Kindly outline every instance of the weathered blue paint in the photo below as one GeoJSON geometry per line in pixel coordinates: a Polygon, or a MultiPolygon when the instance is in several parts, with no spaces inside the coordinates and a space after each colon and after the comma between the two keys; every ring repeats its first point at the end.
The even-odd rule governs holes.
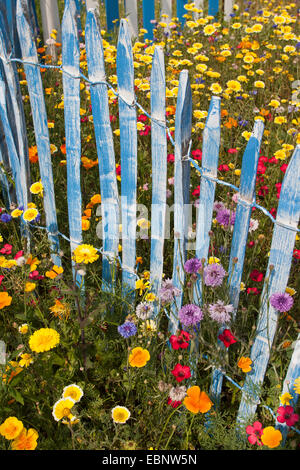
{"type": "MultiPolygon", "coordinates": [[[[203,176],[207,176],[216,178],[219,158],[221,120],[220,113],[220,98],[216,96],[212,96],[203,134],[202,157],[202,166],[203,176]]],[[[216,183],[204,177],[200,177],[200,190],[199,203],[197,208],[196,229],[196,257],[201,260],[208,257],[210,241],[209,231],[210,231],[212,222],[216,183]]],[[[201,278],[195,284],[194,297],[196,304],[202,303],[202,289],[201,278]]]]}
{"type": "MultiPolygon", "coordinates": [[[[295,409],[299,398],[299,394],[295,392],[295,380],[300,377],[300,334],[298,334],[298,338],[293,345],[294,350],[291,359],[284,382],[282,390],[282,394],[289,393],[292,397],[290,401],[290,405],[295,409]]],[[[284,446],[290,427],[285,424],[287,423],[281,424],[276,419],[275,423],[275,427],[281,431],[283,439],[282,438],[281,446],[284,446]]],[[[278,406],[282,405],[281,402],[278,406]]]]}
{"type": "Polygon", "coordinates": [[[135,103],[134,84],[134,72],[132,46],[127,20],[121,19],[117,49],[117,64],[119,116],[120,136],[121,170],[121,209],[122,231],[122,282],[124,292],[135,289],[136,273],[135,275],[136,253],[136,207],[137,185],[137,119],[135,103]]]}
{"type": "Polygon", "coordinates": [[[115,20],[119,20],[119,9],[118,0],[105,0],[106,14],[106,19],[107,27],[108,31],[114,30],[115,26],[119,26],[119,21],[116,22],[115,20]]]}
{"type": "Polygon", "coordinates": [[[143,0],[143,26],[147,31],[144,36],[145,39],[149,39],[152,40],[153,38],[153,34],[154,24],[150,22],[154,20],[155,20],[155,0],[143,0]]]}
{"type": "MultiPolygon", "coordinates": [[[[186,227],[188,207],[184,204],[188,201],[187,188],[189,188],[189,173],[184,167],[186,164],[191,165],[187,159],[184,163],[183,159],[187,154],[190,142],[192,117],[192,96],[189,78],[187,70],[183,70],[180,74],[175,119],[175,149],[174,192],[174,245],[172,281],[174,286],[182,290],[182,285],[185,279],[184,268],[184,264],[186,256],[186,227]]],[[[175,334],[178,327],[178,309],[180,309],[182,302],[182,295],[177,297],[171,309],[171,315],[169,323],[169,328],[170,334],[175,334]]]]}
{"type": "MultiPolygon", "coordinates": [[[[167,158],[167,140],[166,131],[164,127],[166,122],[165,111],[165,69],[163,49],[157,46],[154,52],[151,75],[151,115],[153,119],[151,123],[152,174],[152,197],[151,220],[151,249],[150,272],[150,283],[152,287],[152,291],[156,296],[161,285],[163,270],[163,254],[165,231],[166,203],[167,158]]],[[[154,309],[155,317],[159,311],[159,302],[155,302],[154,309]]]]}
{"type": "MultiPolygon", "coordinates": [[[[82,201],[80,181],[81,151],[80,122],[80,79],[75,77],[79,77],[79,61],[80,53],[76,17],[76,6],[73,0],[66,0],[62,23],[62,64],[64,72],[63,77],[64,111],[65,127],[67,171],[67,192],[68,206],[69,228],[71,243],[71,253],[82,241],[82,201]]],[[[75,274],[75,269],[73,263],[73,274],[76,278],[76,282],[79,286],[82,280],[81,276],[75,274]]]]}
{"type": "Polygon", "coordinates": [[[38,60],[35,42],[32,33],[30,26],[27,20],[28,12],[23,0],[17,0],[16,20],[19,37],[22,38],[21,45],[23,61],[32,63],[28,64],[24,63],[24,68],[28,85],[34,127],[39,160],[39,165],[44,197],[44,207],[49,240],[51,245],[52,260],[56,265],[60,265],[58,230],[54,190],[51,155],[47,116],[43,90],[43,86],[39,67],[31,64],[37,64],[38,60]]]}
{"type": "Polygon", "coordinates": [[[257,171],[260,149],[264,128],[264,123],[260,120],[255,122],[253,133],[249,140],[243,157],[240,182],[240,187],[238,199],[230,257],[228,273],[230,300],[234,307],[236,312],[238,306],[240,289],[242,277],[245,254],[246,247],[252,211],[252,203],[255,202],[255,191],[257,171]]]}
{"type": "Polygon", "coordinates": [[[270,305],[269,299],[272,294],[285,292],[289,276],[294,247],[295,243],[296,231],[300,215],[300,146],[298,144],[290,161],[282,184],[280,198],[277,212],[276,223],[274,228],[269,260],[261,300],[261,306],[258,321],[255,340],[251,350],[252,370],[247,374],[243,389],[243,394],[238,413],[238,423],[240,424],[251,419],[255,413],[257,405],[259,401],[259,393],[257,388],[262,384],[268,364],[271,350],[276,330],[279,313],[270,305]],[[279,225],[282,223],[288,225],[291,229],[279,225]],[[252,397],[252,401],[246,400],[249,395],[252,397]]]}
{"type": "Polygon", "coordinates": [[[7,86],[6,89],[6,95],[8,116],[20,162],[21,174],[20,176],[23,190],[23,201],[26,208],[30,195],[29,188],[31,183],[30,174],[30,166],[28,152],[28,145],[24,112],[22,96],[17,72],[16,63],[9,61],[9,57],[12,51],[9,37],[7,24],[2,6],[0,6],[0,60],[2,68],[3,68],[4,80],[7,86]]]}
{"type": "Polygon", "coordinates": [[[119,199],[116,175],[116,166],[112,131],[110,123],[110,118],[107,89],[105,73],[105,68],[104,57],[99,16],[95,10],[89,10],[87,14],[85,33],[89,79],[93,82],[103,82],[91,86],[90,88],[93,119],[98,155],[100,181],[101,199],[102,227],[103,251],[102,271],[103,287],[106,290],[112,290],[112,275],[117,269],[113,260],[117,258],[118,253],[119,235],[119,199]]]}
{"type": "Polygon", "coordinates": [[[3,80],[0,75],[0,118],[4,129],[6,142],[7,144],[11,171],[12,169],[12,174],[15,184],[17,200],[18,205],[21,206],[23,205],[23,190],[21,178],[21,171],[20,164],[16,147],[12,132],[8,118],[7,112],[6,93],[6,88],[5,84],[3,80]]]}
{"type": "Polygon", "coordinates": [[[219,0],[209,0],[208,11],[208,15],[211,16],[216,16],[218,14],[219,10],[219,0]]]}
{"type": "MultiPolygon", "coordinates": [[[[252,210],[252,203],[255,202],[255,192],[257,169],[261,142],[263,134],[264,126],[263,122],[259,120],[255,122],[253,132],[249,140],[244,153],[241,172],[240,185],[233,236],[231,247],[228,275],[229,291],[230,303],[234,306],[233,319],[235,318],[239,300],[240,288],[243,270],[246,247],[252,210]]],[[[214,369],[212,377],[212,382],[210,391],[216,405],[218,405],[220,401],[222,387],[223,375],[219,373],[218,369],[214,369]]],[[[226,350],[222,342],[219,342],[220,349],[226,350]]],[[[219,332],[220,335],[228,325],[224,325],[219,332]]]]}

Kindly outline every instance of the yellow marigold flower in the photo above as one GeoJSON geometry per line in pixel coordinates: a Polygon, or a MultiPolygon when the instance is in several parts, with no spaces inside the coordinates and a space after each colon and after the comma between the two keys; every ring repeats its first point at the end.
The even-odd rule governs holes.
{"type": "Polygon", "coordinates": [[[45,276],[51,279],[57,278],[56,277],[60,274],[62,274],[64,270],[63,269],[61,266],[54,265],[51,271],[46,271],[45,276]]]}
{"type": "Polygon", "coordinates": [[[37,446],[37,440],[39,436],[36,430],[35,430],[31,428],[27,430],[24,428],[16,439],[12,442],[11,446],[12,450],[34,450],[37,446]]]}
{"type": "Polygon", "coordinates": [[[206,25],[203,30],[205,36],[209,36],[213,34],[216,30],[215,26],[211,25],[206,25]]]}
{"type": "Polygon", "coordinates": [[[82,220],[82,230],[85,231],[89,230],[90,226],[90,221],[86,218],[83,217],[82,220]]]}
{"type": "Polygon", "coordinates": [[[212,264],[219,263],[220,261],[220,259],[216,257],[209,257],[208,260],[208,264],[212,264]]]}
{"type": "Polygon", "coordinates": [[[51,328],[41,328],[33,333],[29,339],[29,346],[31,350],[38,353],[41,352],[48,351],[52,349],[58,345],[60,341],[60,337],[59,333],[55,330],[51,328]]]}
{"type": "Polygon", "coordinates": [[[64,386],[62,397],[65,398],[70,398],[74,400],[74,402],[79,402],[83,395],[83,390],[79,386],[75,384],[72,384],[65,387],[64,386]]]}
{"type": "Polygon", "coordinates": [[[211,91],[215,94],[220,94],[222,91],[222,87],[217,83],[213,83],[210,88],[210,92],[211,91]]]}
{"type": "Polygon", "coordinates": [[[250,64],[254,62],[254,58],[251,54],[247,54],[243,57],[245,58],[243,59],[245,63],[250,64]]]}
{"type": "Polygon", "coordinates": [[[3,308],[10,305],[12,301],[12,297],[7,294],[9,293],[5,292],[0,292],[0,309],[4,309],[3,308]]]}
{"type": "Polygon", "coordinates": [[[142,295],[143,291],[147,289],[149,286],[149,282],[146,282],[142,279],[140,279],[136,281],[135,285],[135,289],[138,290],[139,290],[139,294],[142,295]]]}
{"type": "Polygon", "coordinates": [[[292,296],[296,294],[296,290],[292,288],[288,287],[287,287],[285,291],[287,293],[292,296]]]}
{"type": "Polygon", "coordinates": [[[69,398],[62,398],[57,401],[53,406],[52,415],[56,421],[59,421],[64,418],[68,418],[69,420],[74,416],[71,414],[71,410],[75,404],[75,402],[72,398],[68,397],[69,398]]]}
{"type": "Polygon", "coordinates": [[[150,359],[150,356],[149,351],[140,347],[135,347],[132,351],[129,356],[129,363],[132,367],[136,367],[141,368],[139,367],[144,367],[146,364],[150,359]]]}
{"type": "Polygon", "coordinates": [[[238,82],[240,81],[232,80],[228,80],[226,84],[229,89],[236,92],[239,92],[241,89],[242,88],[240,83],[238,82]]]}
{"type": "Polygon", "coordinates": [[[265,88],[265,83],[262,81],[255,81],[254,84],[255,87],[258,88],[265,88]]]}
{"type": "Polygon", "coordinates": [[[12,211],[11,214],[12,217],[15,218],[19,217],[23,212],[23,211],[19,209],[16,209],[12,211]]]}
{"type": "Polygon", "coordinates": [[[148,293],[147,295],[146,293],[145,300],[148,302],[154,302],[156,299],[156,297],[154,293],[148,293]]]}
{"type": "Polygon", "coordinates": [[[250,358],[246,357],[241,357],[238,362],[237,364],[239,368],[241,368],[243,372],[247,373],[251,371],[252,367],[251,368],[252,360],[250,358]]]}
{"type": "Polygon", "coordinates": [[[206,392],[200,390],[199,386],[191,386],[187,391],[187,396],[183,402],[186,408],[190,411],[195,414],[200,413],[205,413],[210,410],[213,404],[206,392]]]}
{"type": "Polygon", "coordinates": [[[69,306],[66,305],[61,302],[60,300],[56,299],[55,300],[55,304],[51,307],[49,309],[54,316],[55,317],[57,317],[61,319],[65,318],[68,319],[70,314],[70,310],[69,306]]]}
{"type": "Polygon", "coordinates": [[[278,108],[280,105],[280,101],[274,99],[270,101],[269,106],[276,108],[278,108]]]}
{"type": "Polygon", "coordinates": [[[21,334],[25,334],[27,333],[29,328],[28,325],[29,324],[23,324],[19,326],[18,330],[21,334]]]}
{"type": "Polygon", "coordinates": [[[23,428],[23,423],[15,417],[9,417],[1,424],[0,429],[0,434],[8,440],[12,440],[18,437],[18,436],[21,432],[23,428]]]}
{"type": "Polygon", "coordinates": [[[294,391],[298,394],[300,394],[300,378],[299,376],[296,380],[295,378],[294,385],[294,391]]]}
{"type": "Polygon", "coordinates": [[[19,362],[20,367],[25,367],[27,368],[32,362],[33,364],[33,359],[31,355],[27,353],[23,353],[25,354],[21,354],[19,362]]]}
{"type": "Polygon", "coordinates": [[[274,448],[278,447],[282,439],[282,435],[280,431],[275,429],[272,425],[263,429],[263,434],[262,432],[261,439],[262,443],[268,447],[269,448],[274,448]]]}
{"type": "Polygon", "coordinates": [[[285,116],[276,116],[274,120],[275,125],[276,124],[280,124],[279,125],[283,124],[287,122],[287,120],[285,116]]]}
{"type": "Polygon", "coordinates": [[[126,422],[130,417],[130,411],[125,407],[121,406],[117,406],[112,409],[112,417],[114,422],[120,424],[125,424],[126,422]]]}
{"type": "Polygon", "coordinates": [[[34,220],[38,215],[38,210],[35,208],[30,208],[26,210],[25,210],[23,214],[23,218],[25,221],[30,222],[34,220]]]}
{"type": "Polygon", "coordinates": [[[36,283],[30,282],[26,282],[25,287],[25,292],[31,292],[35,289],[36,285],[36,283]]]}
{"type": "Polygon", "coordinates": [[[30,187],[30,192],[33,194],[42,194],[43,192],[43,186],[41,182],[39,181],[40,182],[33,183],[30,187]]]}
{"type": "Polygon", "coordinates": [[[91,245],[85,244],[81,244],[74,250],[73,255],[73,259],[74,259],[76,263],[84,263],[86,264],[95,262],[99,257],[98,253],[97,255],[97,250],[91,245]]]}
{"type": "Polygon", "coordinates": [[[290,400],[294,399],[293,398],[293,396],[289,393],[287,392],[283,394],[280,397],[280,401],[282,405],[288,405],[290,404],[290,400]]]}
{"type": "Polygon", "coordinates": [[[241,28],[242,24],[240,23],[234,23],[230,26],[234,29],[238,29],[241,28]]]}
{"type": "Polygon", "coordinates": [[[242,133],[242,135],[245,139],[246,140],[248,141],[249,140],[251,136],[251,132],[245,131],[242,133]]]}

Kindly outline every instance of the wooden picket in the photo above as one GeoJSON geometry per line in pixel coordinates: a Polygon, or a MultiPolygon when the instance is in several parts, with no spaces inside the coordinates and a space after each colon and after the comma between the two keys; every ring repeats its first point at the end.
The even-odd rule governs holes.
{"type": "MultiPolygon", "coordinates": [[[[137,105],[134,90],[134,68],[131,35],[132,23],[121,19],[117,49],[117,90],[119,113],[121,170],[121,193],[119,197],[115,168],[114,140],[109,115],[108,89],[98,9],[89,9],[86,16],[85,35],[86,49],[93,118],[99,166],[102,225],[102,269],[103,289],[111,291],[114,287],[112,272],[118,253],[120,220],[121,224],[122,257],[121,261],[123,292],[135,294],[136,271],[137,145],[137,105]]],[[[252,371],[246,377],[237,418],[238,426],[249,422],[255,413],[259,400],[259,388],[263,382],[277,325],[278,314],[268,301],[273,293],[285,291],[288,281],[300,212],[300,148],[298,144],[289,163],[282,185],[267,271],[263,290],[255,340],[251,349],[252,371]]],[[[70,246],[71,254],[82,241],[82,198],[80,180],[81,153],[80,124],[80,72],[79,63],[80,51],[78,31],[78,6],[75,0],[66,0],[62,24],[62,62],[67,174],[67,194],[70,246]]],[[[151,111],[152,189],[150,281],[152,290],[157,296],[163,276],[166,215],[167,145],[165,102],[165,67],[163,50],[158,46],[154,51],[150,83],[151,111]]],[[[41,180],[44,187],[44,208],[53,263],[60,265],[59,238],[49,137],[43,88],[34,38],[28,20],[26,1],[17,0],[16,20],[29,94],[38,151],[41,180]]],[[[174,211],[174,245],[172,283],[180,289],[185,280],[184,263],[186,258],[191,161],[192,96],[188,70],[180,72],[175,120],[174,211]]],[[[23,111],[20,107],[14,62],[9,58],[8,35],[0,11],[0,58],[4,71],[0,76],[0,119],[9,153],[9,162],[16,189],[17,203],[27,208],[29,179],[26,175],[28,162],[24,146],[26,139],[23,111]],[[12,103],[15,119],[14,128],[8,114],[9,103],[12,103]]],[[[237,314],[241,282],[252,208],[255,201],[255,185],[260,148],[264,127],[262,121],[257,120],[243,156],[240,184],[228,271],[228,284],[230,300],[234,307],[234,320],[237,314]]],[[[212,96],[203,134],[200,199],[197,210],[195,255],[200,259],[208,259],[215,192],[221,134],[220,114],[221,102],[220,97],[212,96]]],[[[294,350],[284,383],[283,392],[289,391],[296,402],[296,396],[291,388],[299,373],[300,335],[294,345],[294,350]]],[[[210,395],[217,406],[220,400],[224,374],[219,366],[213,371],[210,395]]],[[[180,295],[171,307],[169,329],[171,334],[175,334],[179,326],[178,311],[182,304],[180,295]]],[[[4,175],[0,173],[3,196],[10,205],[9,187],[4,175]]],[[[202,304],[202,286],[199,280],[194,291],[194,303],[202,304]]],[[[150,24],[155,2],[148,2],[149,9],[143,19],[150,24]]],[[[178,18],[185,13],[183,1],[176,1],[178,18]]],[[[73,262],[73,270],[76,282],[82,285],[83,279],[75,271],[73,262]]],[[[209,3],[215,13],[218,5],[218,1],[209,3]]],[[[154,316],[159,312],[159,301],[155,305],[154,316]]],[[[286,438],[287,428],[278,425],[286,438]]],[[[165,1],[162,8],[170,8],[170,2],[165,1]]],[[[0,147],[0,163],[4,159],[0,147]]],[[[134,4],[128,0],[127,7],[134,4]]],[[[0,342],[1,352],[5,346],[0,342]]]]}

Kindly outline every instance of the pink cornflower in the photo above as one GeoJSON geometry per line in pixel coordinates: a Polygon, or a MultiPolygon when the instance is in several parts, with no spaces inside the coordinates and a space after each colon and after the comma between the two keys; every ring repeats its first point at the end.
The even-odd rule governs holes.
{"type": "Polygon", "coordinates": [[[277,409],[277,413],[280,415],[276,418],[279,423],[286,423],[287,426],[292,426],[297,422],[299,418],[298,414],[294,413],[294,411],[293,407],[289,406],[281,406],[277,409]]]}
{"type": "Polygon", "coordinates": [[[260,438],[263,432],[263,428],[261,423],[259,421],[255,421],[252,426],[250,425],[246,427],[246,432],[248,435],[247,440],[248,438],[249,443],[253,445],[256,444],[260,446],[262,446],[262,442],[261,442],[260,438]]]}

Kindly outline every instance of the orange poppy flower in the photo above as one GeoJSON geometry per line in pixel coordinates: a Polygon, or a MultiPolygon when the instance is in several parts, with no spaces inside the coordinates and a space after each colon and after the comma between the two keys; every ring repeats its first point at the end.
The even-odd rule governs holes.
{"type": "Polygon", "coordinates": [[[183,402],[186,408],[193,413],[197,414],[198,412],[205,413],[210,410],[213,405],[212,401],[211,401],[206,392],[200,390],[199,386],[191,386],[187,391],[187,396],[183,402]]]}
{"type": "Polygon", "coordinates": [[[137,348],[134,348],[129,356],[129,364],[133,367],[144,367],[146,364],[150,359],[150,356],[149,351],[140,347],[135,347],[137,348]]]}
{"type": "Polygon", "coordinates": [[[0,292],[0,309],[4,309],[3,308],[10,305],[12,300],[12,297],[7,294],[9,293],[5,292],[0,292]]]}
{"type": "Polygon", "coordinates": [[[252,367],[251,368],[252,360],[250,358],[246,357],[241,357],[237,363],[238,367],[242,369],[242,371],[246,373],[251,371],[252,367]]]}

